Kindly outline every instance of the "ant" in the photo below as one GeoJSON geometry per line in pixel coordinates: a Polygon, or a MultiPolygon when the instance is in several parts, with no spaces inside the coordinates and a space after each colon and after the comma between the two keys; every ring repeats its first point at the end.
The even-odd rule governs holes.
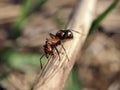
{"type": "MultiPolygon", "coordinates": [[[[71,39],[73,39],[73,34],[71,30],[67,29],[65,30],[59,30],[55,35],[51,33],[49,33],[49,37],[50,35],[51,39],[46,39],[45,45],[43,45],[45,54],[45,55],[48,59],[48,55],[54,55],[54,52],[52,51],[56,50],[59,56],[59,52],[57,48],[55,48],[59,45],[62,45],[62,47],[66,53],[66,51],[64,47],[63,48],[62,41],[63,41],[71,39]]],[[[42,57],[41,55],[40,61],[41,67],[42,69],[42,65],[41,60],[44,55],[42,57]]],[[[60,55],[59,58],[60,60],[60,55]]],[[[76,30],[75,32],[77,32],[76,30]]],[[[78,33],[79,33],[79,32],[78,31],[78,33]]],[[[68,57],[68,56],[67,55],[67,57],[68,57]]]]}
{"type": "Polygon", "coordinates": [[[47,39],[45,45],[44,46],[44,50],[46,55],[49,54],[50,55],[54,55],[53,52],[54,49],[56,49],[56,46],[61,45],[61,41],[69,39],[72,39],[73,37],[73,33],[69,30],[60,30],[55,34],[57,35],[55,35],[51,33],[49,34],[52,39],[47,40],[49,39],[47,39]]]}

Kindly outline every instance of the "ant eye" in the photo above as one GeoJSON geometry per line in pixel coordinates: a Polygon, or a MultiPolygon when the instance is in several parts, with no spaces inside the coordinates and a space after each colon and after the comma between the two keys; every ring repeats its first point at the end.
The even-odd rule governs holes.
{"type": "Polygon", "coordinates": [[[72,33],[70,32],[68,32],[68,36],[71,36],[72,33]]]}
{"type": "Polygon", "coordinates": [[[71,31],[68,31],[67,34],[67,38],[73,38],[73,35],[71,31]]]}

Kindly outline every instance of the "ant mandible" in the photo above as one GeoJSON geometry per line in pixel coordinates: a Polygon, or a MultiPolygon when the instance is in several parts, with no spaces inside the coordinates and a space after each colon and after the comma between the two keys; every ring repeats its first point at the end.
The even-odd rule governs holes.
{"type": "MultiPolygon", "coordinates": [[[[45,56],[48,58],[48,55],[54,55],[54,52],[52,51],[56,50],[59,56],[59,52],[56,47],[56,46],[61,45],[61,42],[65,40],[73,39],[73,32],[72,34],[71,30],[67,29],[68,30],[59,30],[55,35],[51,33],[49,33],[49,34],[51,38],[52,39],[46,39],[45,45],[43,46],[44,48],[45,56]]],[[[40,58],[41,69],[42,67],[41,59],[44,55],[40,58]]],[[[65,52],[65,48],[62,46],[64,50],[65,52]]],[[[60,60],[60,57],[59,58],[60,60]]]]}

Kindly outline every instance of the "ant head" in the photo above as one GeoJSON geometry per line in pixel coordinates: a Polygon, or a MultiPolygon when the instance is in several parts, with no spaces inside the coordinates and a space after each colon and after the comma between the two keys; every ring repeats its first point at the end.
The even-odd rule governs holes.
{"type": "Polygon", "coordinates": [[[60,38],[62,40],[68,39],[72,39],[73,37],[73,33],[69,30],[59,30],[56,34],[56,36],[60,38]]]}

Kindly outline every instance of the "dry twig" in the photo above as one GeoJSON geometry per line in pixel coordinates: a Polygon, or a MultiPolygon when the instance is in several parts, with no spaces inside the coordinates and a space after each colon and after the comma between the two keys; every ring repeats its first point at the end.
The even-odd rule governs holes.
{"type": "Polygon", "coordinates": [[[86,38],[90,27],[93,20],[95,8],[95,3],[96,5],[97,0],[90,0],[92,1],[84,0],[80,0],[77,5],[74,11],[71,16],[66,29],[69,29],[74,30],[81,33],[79,33],[73,32],[74,36],[75,37],[71,40],[64,43],[64,47],[66,50],[67,54],[69,58],[69,61],[68,58],[66,56],[65,51],[63,49],[59,48],[60,54],[60,61],[58,56],[56,53],[54,56],[50,57],[49,61],[43,69],[39,76],[38,78],[37,76],[37,80],[34,85],[32,89],[33,90],[62,90],[66,80],[67,80],[69,74],[72,68],[82,46],[86,38]]]}

